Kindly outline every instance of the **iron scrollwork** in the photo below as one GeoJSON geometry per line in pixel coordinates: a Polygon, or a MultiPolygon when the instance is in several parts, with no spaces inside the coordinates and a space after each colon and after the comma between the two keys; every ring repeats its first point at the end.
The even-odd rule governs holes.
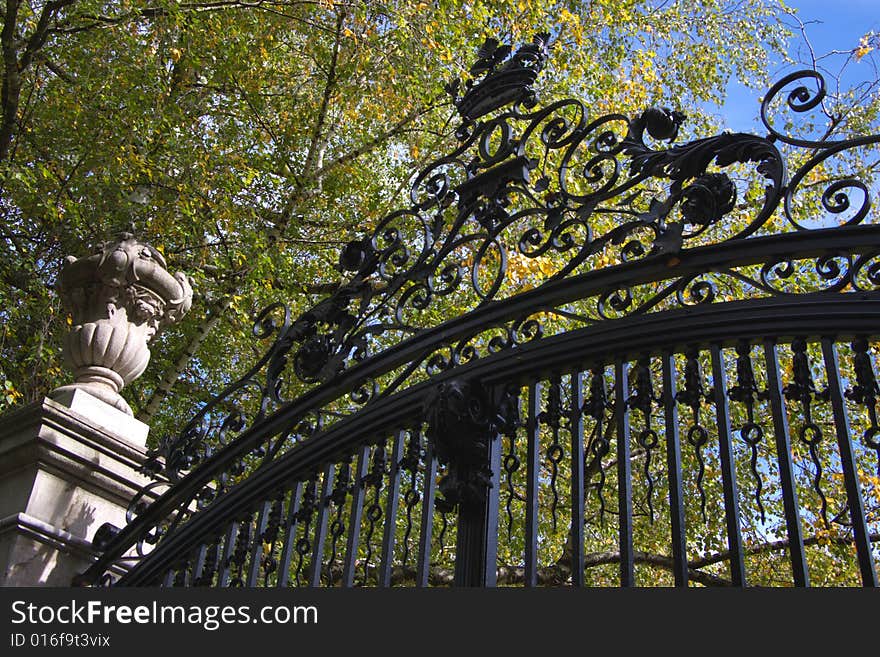
{"type": "Polygon", "coordinates": [[[510,434],[520,424],[518,397],[515,391],[504,388],[499,390],[487,389],[477,382],[455,379],[438,384],[427,398],[424,407],[424,416],[428,426],[427,433],[439,462],[447,470],[437,486],[442,497],[435,501],[437,509],[445,513],[452,511],[463,505],[478,505],[484,501],[493,475],[488,462],[489,442],[500,439],[500,434],[510,434]]]}
{"type": "MultiPolygon", "coordinates": [[[[550,37],[542,33],[518,49],[489,38],[479,50],[468,81],[446,85],[462,122],[456,131],[457,145],[418,174],[410,187],[411,206],[389,214],[368,234],[342,247],[337,267],[345,278],[334,292],[295,319],[278,303],[258,316],[254,335],[276,341],[254,368],[208,404],[178,436],[166,440],[149,466],[173,479],[206,460],[246,426],[252,426],[281,402],[284,377],[307,387],[328,384],[371,357],[387,354],[424,329],[424,311],[454,303],[459,312],[511,297],[521,290],[519,266],[532,267],[536,287],[589,271],[600,257],[623,263],[655,257],[674,258],[688,245],[742,239],[763,230],[778,230],[768,223],[784,198],[786,219],[793,228],[802,228],[789,207],[801,179],[829,156],[880,141],[878,136],[816,142],[787,136],[774,128],[770,115],[774,99],[793,84],[801,85],[789,93],[788,108],[795,113],[810,110],[824,97],[824,84],[815,72],[790,75],[773,87],[762,105],[762,118],[770,131],[769,137],[729,132],[676,145],[685,116],[669,108],[652,107],[633,118],[614,113],[590,121],[587,105],[571,98],[540,107],[533,87],[550,54],[550,37]],[[730,230],[718,228],[741,201],[732,167],[753,166],[765,192],[750,222],[730,230]],[[814,149],[815,153],[786,183],[785,160],[777,145],[814,149]],[[255,418],[236,410],[221,420],[218,408],[237,408],[234,398],[248,391],[259,399],[255,418]],[[820,84],[817,93],[806,89],[808,79],[820,84]]],[[[683,304],[715,302],[714,282],[686,276],[647,301],[636,303],[630,287],[606,291],[599,301],[596,321],[648,310],[672,294],[683,304]]],[[[479,359],[481,347],[491,353],[521,345],[520,328],[512,324],[482,346],[478,335],[460,335],[448,344],[449,357],[436,350],[425,364],[428,375],[479,359]]],[[[351,382],[351,399],[356,407],[391,393],[415,373],[414,365],[390,383],[373,378],[351,382]]],[[[777,282],[793,271],[783,262],[764,269],[759,280],[735,271],[731,276],[762,292],[779,293],[777,282]]],[[[840,274],[827,289],[844,289],[861,265],[825,258],[815,269],[826,281],[840,274]]],[[[847,190],[867,191],[848,180],[834,184],[823,197],[824,211],[838,215],[848,207],[847,190]]],[[[542,321],[528,319],[529,339],[541,339],[542,321]]],[[[864,203],[846,224],[862,223],[866,212],[864,203]]]]}
{"type": "MultiPolygon", "coordinates": [[[[820,166],[857,148],[877,146],[880,135],[810,141],[775,129],[770,110],[789,88],[786,107],[796,114],[815,109],[826,95],[824,82],[817,72],[788,75],[768,92],[760,111],[769,136],[729,133],[678,143],[686,117],[673,109],[653,107],[632,118],[618,113],[592,118],[587,104],[573,98],[540,105],[534,86],[550,52],[550,37],[544,33],[516,50],[491,38],[481,48],[468,80],[447,86],[460,121],[452,148],[413,178],[408,206],[386,215],[364,235],[341,248],[337,266],[341,279],[332,293],[296,317],[283,304],[274,304],[256,316],[254,338],[273,342],[251,369],[204,405],[177,435],[166,437],[150,455],[143,471],[173,485],[194,481],[192,496],[155,511],[137,549],[153,543],[217,500],[251,471],[322,433],[327,424],[427,377],[443,376],[423,410],[432,423],[428,434],[446,471],[437,508],[453,508],[483,496],[487,479],[484,458],[487,436],[506,435],[511,439],[503,464],[512,501],[519,462],[515,447],[516,395],[447,376],[479,359],[522,348],[553,334],[553,322],[596,323],[665,308],[709,304],[734,296],[876,291],[880,286],[877,243],[798,251],[793,247],[759,260],[748,258],[749,238],[808,230],[797,211],[797,195],[820,166]],[[734,245],[724,261],[679,274],[675,269],[696,247],[734,245]],[[619,275],[613,285],[582,283],[599,280],[602,268],[625,273],[637,265],[665,267],[641,278],[619,275]],[[298,410],[278,433],[261,421],[295,404],[298,410]],[[471,321],[434,327],[432,318],[452,310],[471,321]],[[785,152],[806,152],[797,170],[787,172],[785,152]],[[538,302],[516,305],[530,287],[538,302]],[[561,300],[546,304],[541,295],[552,292],[561,300]]],[[[869,215],[871,186],[850,177],[839,177],[822,190],[817,211],[843,225],[833,230],[859,230],[869,215]]],[[[698,354],[689,354],[678,402],[692,409],[688,437],[701,467],[698,482],[704,516],[703,451],[709,436],[699,414],[705,397],[698,354]]],[[[602,458],[608,451],[604,373],[595,369],[584,413],[596,426],[588,451],[587,475],[598,476],[599,502],[604,514],[602,458]]],[[[863,365],[850,399],[871,409],[877,399],[863,365]]],[[[313,503],[311,485],[298,520],[309,531],[313,503]]],[[[651,408],[639,390],[630,402],[643,412],[650,433],[651,408]]],[[[127,548],[111,537],[105,545],[119,557],[127,548]]],[[[874,415],[866,445],[877,450],[874,415]]],[[[809,407],[805,394],[790,387],[788,395],[809,407]]],[[[643,447],[651,454],[655,434],[645,433],[643,447]]],[[[747,409],[755,396],[739,381],[747,409]]],[[[564,455],[554,449],[546,454],[551,466],[564,455]]],[[[298,577],[307,549],[302,542],[297,569],[298,577]]],[[[345,503],[340,483],[335,509],[345,503]]],[[[635,382],[647,393],[650,377],[635,382]]],[[[331,530],[334,551],[341,534],[331,530]]],[[[557,421],[547,416],[555,437],[557,421]]],[[[408,516],[417,502],[411,495],[408,516]]],[[[128,519],[136,522],[144,507],[128,519]]]]}

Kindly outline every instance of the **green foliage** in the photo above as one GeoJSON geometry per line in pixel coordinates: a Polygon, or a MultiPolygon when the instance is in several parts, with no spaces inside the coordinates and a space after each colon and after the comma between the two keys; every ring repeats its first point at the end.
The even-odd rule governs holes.
{"type": "MultiPolygon", "coordinates": [[[[251,323],[257,310],[281,299],[296,315],[340,281],[335,265],[339,247],[374,226],[388,211],[407,204],[406,181],[453,142],[454,112],[442,88],[447,79],[464,75],[475,47],[489,34],[515,43],[548,29],[555,42],[552,62],[539,84],[544,99],[572,95],[584,98],[594,117],[614,110],[631,115],[652,104],[676,107],[690,116],[687,129],[703,135],[712,122],[700,109],[704,103],[720,103],[731,75],[753,86],[765,85],[769,54],[783,52],[788,28],[778,21],[784,6],[776,1],[551,0],[332,2],[211,2],[58,0],[41,4],[9,0],[4,13],[2,122],[0,139],[0,409],[35,400],[70,377],[61,370],[60,343],[68,322],[53,285],[64,255],[80,254],[127,228],[165,253],[172,269],[190,273],[198,296],[186,320],[155,338],[150,370],[125,393],[136,413],[152,423],[152,440],[177,430],[200,404],[246,370],[267,345],[252,340],[251,323]]],[[[832,106],[817,121],[844,115],[854,134],[877,121],[876,87],[868,87],[832,106]]],[[[513,262],[523,287],[536,285],[555,269],[552,261],[513,262]]],[[[870,36],[853,46],[853,61],[870,62],[877,38],[870,36]]],[[[565,523],[552,528],[543,520],[549,546],[564,543],[565,523]]],[[[437,324],[454,309],[434,307],[421,320],[437,324]]],[[[718,550],[715,531],[700,534],[704,550],[718,550]]],[[[297,394],[297,383],[288,381],[287,397],[297,394]]],[[[608,266],[601,253],[591,265],[608,266]]]]}
{"type": "Polygon", "coordinates": [[[476,2],[258,3],[97,2],[77,0],[41,4],[8,3],[3,39],[18,59],[5,62],[0,178],[2,182],[2,247],[3,376],[14,383],[17,403],[36,399],[64,380],[57,351],[66,322],[52,285],[64,255],[80,255],[120,230],[129,228],[164,252],[172,266],[193,275],[198,298],[189,317],[154,342],[152,366],[128,393],[136,412],[152,420],[155,436],[173,428],[195,405],[243,370],[255,348],[248,333],[252,312],[270,302],[285,299],[297,313],[339,277],[332,268],[339,245],[361,233],[392,208],[406,203],[402,185],[410,174],[449,144],[449,103],[441,88],[448,78],[461,75],[475,48],[488,33],[519,41],[544,28],[556,39],[552,69],[542,83],[544,95],[579,94],[592,103],[597,114],[613,109],[634,112],[649,103],[675,104],[687,110],[706,100],[719,100],[730,73],[758,81],[763,77],[767,51],[780,49],[785,30],[776,22],[777,4],[705,2],[695,12],[691,3],[535,1],[476,2]],[[230,310],[213,326],[193,360],[180,359],[217,308],[231,298],[230,310]],[[173,393],[145,411],[160,380],[175,381],[173,393]],[[733,35],[742,46],[734,58],[722,47],[733,35]]]}

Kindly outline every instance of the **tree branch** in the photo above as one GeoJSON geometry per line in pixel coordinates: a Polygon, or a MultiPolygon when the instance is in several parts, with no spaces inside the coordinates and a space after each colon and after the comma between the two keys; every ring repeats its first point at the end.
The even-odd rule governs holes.
{"type": "Polygon", "coordinates": [[[55,0],[46,3],[40,16],[36,27],[28,42],[19,62],[19,71],[24,71],[29,67],[36,55],[45,43],[49,35],[50,23],[61,9],[74,3],[77,0],[55,0]]]}
{"type": "MultiPolygon", "coordinates": [[[[330,65],[328,70],[320,107],[302,170],[303,178],[309,178],[309,173],[313,166],[321,137],[326,121],[330,100],[336,84],[336,73],[341,42],[343,25],[346,16],[345,12],[339,12],[337,18],[335,36],[330,65]]],[[[302,184],[297,185],[302,189],[302,184]]],[[[281,230],[282,235],[285,230],[281,230]]]]}
{"type": "Polygon", "coordinates": [[[189,341],[181,354],[166,371],[163,377],[152,393],[148,401],[135,417],[141,421],[148,424],[177,382],[180,376],[196,353],[204,340],[222,319],[232,303],[232,296],[225,296],[208,312],[196,330],[195,334],[189,341]]]}
{"type": "Polygon", "coordinates": [[[2,51],[4,70],[0,100],[2,107],[2,121],[0,121],[0,162],[7,159],[15,128],[21,89],[21,81],[15,37],[15,32],[20,4],[20,0],[7,0],[4,25],[0,37],[0,44],[2,51]]]}
{"type": "MultiPolygon", "coordinates": [[[[790,546],[790,538],[778,540],[745,547],[743,553],[748,556],[785,549],[790,546]]],[[[722,552],[689,562],[691,568],[701,568],[730,559],[731,552],[727,550],[722,552]]],[[[855,540],[851,537],[838,536],[834,537],[821,537],[814,536],[804,539],[803,543],[805,547],[820,544],[823,540],[836,545],[849,545],[855,540]]],[[[868,537],[870,542],[880,541],[880,533],[871,533],[868,537]]]]}
{"type": "Polygon", "coordinates": [[[403,132],[410,123],[433,110],[437,105],[438,99],[433,99],[427,106],[419,107],[409,113],[387,130],[375,136],[367,142],[333,160],[328,164],[315,172],[315,177],[322,177],[329,171],[354,160],[378,147],[394,136],[403,132]]]}
{"type": "MultiPolygon", "coordinates": [[[[545,585],[562,585],[567,581],[571,573],[570,564],[560,561],[553,565],[538,569],[538,583],[545,585]]],[[[634,562],[666,570],[673,570],[675,566],[674,560],[670,557],[643,552],[634,551],[634,562]]],[[[621,556],[619,551],[607,551],[588,554],[584,557],[585,570],[601,565],[620,563],[621,556]]],[[[691,566],[689,570],[689,578],[693,581],[709,586],[730,586],[731,582],[723,578],[697,569],[691,566]]],[[[501,566],[498,571],[498,583],[503,584],[512,584],[524,581],[524,568],[517,566],[501,566]]]]}
{"type": "Polygon", "coordinates": [[[54,0],[45,4],[33,32],[26,42],[25,48],[20,58],[15,36],[20,5],[20,0],[7,0],[4,25],[0,38],[3,60],[3,79],[0,100],[2,107],[2,120],[0,120],[0,163],[10,157],[10,150],[17,122],[21,91],[21,74],[29,68],[50,34],[50,24],[60,10],[69,5],[73,4],[76,0],[54,0]]]}

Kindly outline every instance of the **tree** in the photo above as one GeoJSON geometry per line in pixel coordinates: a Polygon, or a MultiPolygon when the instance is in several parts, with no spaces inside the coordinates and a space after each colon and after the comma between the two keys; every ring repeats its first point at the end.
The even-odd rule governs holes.
{"type": "Polygon", "coordinates": [[[776,21],[781,7],[774,2],[705,3],[697,14],[686,3],[624,2],[381,3],[305,2],[93,2],[86,0],[29,3],[11,0],[5,5],[2,38],[4,61],[0,171],[2,183],[3,373],[7,404],[32,401],[65,379],[58,350],[66,319],[52,288],[61,260],[130,227],[195,279],[196,305],[184,324],[157,339],[151,369],[127,393],[138,416],[152,422],[154,437],[166,431],[241,370],[260,347],[247,337],[253,312],[271,301],[286,300],[296,312],[337,284],[336,250],[401,202],[402,183],[452,139],[445,82],[460,73],[473,48],[488,33],[519,40],[547,28],[555,38],[553,73],[543,81],[548,96],[567,92],[587,97],[599,114],[614,107],[627,112],[654,102],[689,109],[704,101],[719,101],[729,74],[757,83],[762,80],[768,51],[780,51],[785,30],[776,21]],[[733,59],[721,47],[733,34],[743,47],[733,59]]]}

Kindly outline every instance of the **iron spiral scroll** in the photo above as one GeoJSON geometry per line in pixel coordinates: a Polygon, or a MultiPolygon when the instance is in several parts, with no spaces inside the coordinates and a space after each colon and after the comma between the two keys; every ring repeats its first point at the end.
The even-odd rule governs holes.
{"type": "MultiPolygon", "coordinates": [[[[760,108],[767,136],[728,132],[678,143],[687,121],[681,112],[655,106],[632,118],[616,113],[591,119],[589,104],[570,98],[542,106],[533,87],[550,54],[549,37],[542,33],[516,51],[490,38],[480,49],[468,81],[446,86],[461,121],[454,133],[455,147],[413,177],[409,206],[385,216],[365,237],[348,243],[339,254],[338,269],[343,278],[337,290],[295,318],[284,304],[273,304],[255,319],[254,337],[273,342],[248,372],[211,400],[177,434],[163,440],[143,468],[168,490],[149,506],[140,494],[132,506],[128,527],[105,541],[106,552],[83,580],[95,582],[113,560],[143,559],[148,550],[261,468],[265,468],[296,447],[321,436],[332,424],[425,381],[444,379],[477,361],[520,349],[569,331],[654,312],[705,306],[727,300],[875,292],[880,286],[880,235],[870,223],[872,181],[836,174],[817,194],[815,177],[835,161],[880,143],[880,135],[815,139],[787,134],[774,127],[773,108],[781,102],[794,115],[819,109],[827,94],[824,78],[814,70],[789,74],[770,89],[760,108]],[[819,212],[827,223],[811,228],[805,217],[819,212]],[[453,308],[457,316],[437,323],[453,308]]],[[[317,479],[308,489],[306,526],[322,504],[337,513],[331,531],[334,555],[342,535],[345,496],[368,494],[371,525],[381,517],[381,473],[340,478],[328,500],[316,499],[317,479]]],[[[659,403],[648,362],[643,361],[621,407],[640,411],[647,483],[653,491],[651,456],[657,444],[653,404],[659,403]]],[[[697,453],[702,475],[705,422],[699,411],[708,394],[698,389],[699,362],[695,353],[687,358],[689,377],[676,402],[691,409],[687,441],[697,453]]],[[[551,467],[555,529],[557,464],[565,453],[558,437],[581,417],[561,420],[560,381],[554,378],[550,405],[539,422],[550,427],[555,439],[544,455],[551,467]]],[[[407,543],[419,497],[414,488],[419,466],[418,430],[412,429],[404,466],[409,478],[407,543]]],[[[729,399],[747,404],[750,419],[761,394],[749,375],[747,344],[740,355],[740,379],[729,399]]],[[[878,395],[871,370],[862,363],[858,383],[848,395],[871,410],[878,395]]],[[[603,423],[608,408],[600,372],[594,370],[588,398],[596,403],[581,414],[603,423]]],[[[506,444],[504,485],[513,500],[521,498],[513,482],[520,463],[512,437],[506,444]]],[[[608,454],[608,444],[601,425],[586,460],[608,454]]],[[[755,451],[762,436],[750,420],[741,437],[755,451]]],[[[760,506],[763,480],[752,461],[754,496],[760,506]]],[[[866,438],[876,450],[876,409],[866,438]]],[[[509,501],[504,510],[509,534],[513,519],[509,501]]],[[[422,422],[417,409],[409,424],[422,422]]],[[[304,543],[297,578],[307,551],[304,543]]]]}

